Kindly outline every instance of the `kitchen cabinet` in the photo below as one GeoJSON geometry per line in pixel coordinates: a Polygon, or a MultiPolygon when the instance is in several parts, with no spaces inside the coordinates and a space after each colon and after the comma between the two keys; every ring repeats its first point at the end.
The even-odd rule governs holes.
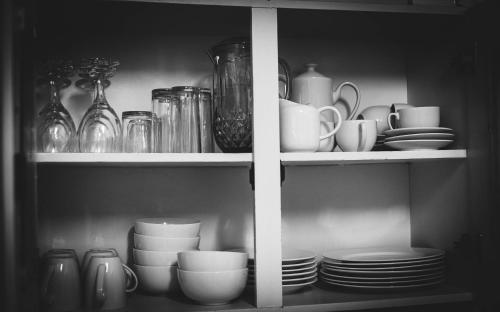
{"type": "MultiPolygon", "coordinates": [[[[223,249],[235,247],[256,247],[256,285],[234,303],[216,308],[196,305],[181,297],[155,297],[134,293],[129,299],[129,310],[214,311],[332,311],[400,308],[431,311],[445,308],[494,310],[495,302],[482,278],[494,282],[498,232],[491,223],[498,214],[493,211],[497,202],[498,135],[496,125],[498,81],[497,46],[482,33],[493,24],[496,6],[469,1],[463,7],[441,0],[437,6],[425,1],[321,1],[172,1],[27,2],[15,16],[24,16],[24,24],[3,28],[16,53],[3,53],[2,62],[13,65],[3,69],[3,184],[4,272],[14,283],[8,297],[22,309],[37,309],[37,300],[24,301],[25,294],[37,298],[37,255],[50,248],[75,248],[80,255],[89,248],[111,246],[117,248],[124,261],[131,263],[131,228],[136,218],[152,216],[188,216],[202,219],[201,249],[223,249]],[[150,110],[150,89],[176,85],[211,86],[211,63],[204,51],[224,38],[243,35],[252,36],[254,121],[253,153],[233,154],[43,154],[32,151],[32,118],[43,102],[44,89],[34,79],[35,64],[48,58],[69,58],[77,61],[84,56],[109,56],[122,62],[105,95],[119,116],[125,110],[150,110]],[[303,63],[318,62],[318,70],[338,82],[348,80],[356,82],[362,91],[361,108],[404,101],[419,106],[440,105],[443,125],[454,129],[457,139],[449,149],[426,152],[392,151],[349,153],[279,153],[278,55],[288,62],[295,76],[301,72],[303,63]],[[381,293],[359,293],[315,286],[294,294],[281,295],[281,245],[321,252],[335,248],[373,246],[425,246],[447,250],[449,272],[446,284],[421,291],[381,293]],[[14,172],[10,161],[16,153],[19,163],[14,172]],[[16,175],[17,201],[10,186],[16,175]]],[[[89,95],[73,85],[62,91],[62,101],[78,123],[90,103],[89,95]]],[[[343,96],[348,101],[352,95],[347,91],[343,96]]],[[[8,14],[11,22],[21,23],[8,14]]]]}

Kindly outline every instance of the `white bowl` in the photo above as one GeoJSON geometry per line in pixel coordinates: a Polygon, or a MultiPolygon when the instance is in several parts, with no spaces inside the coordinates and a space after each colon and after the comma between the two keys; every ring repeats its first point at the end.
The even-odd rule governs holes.
{"type": "Polygon", "coordinates": [[[177,269],[178,278],[181,289],[186,296],[191,299],[205,305],[218,305],[225,304],[235,299],[240,296],[244,289],[246,284],[248,269],[244,269],[216,272],[202,272],[186,271],[179,269],[177,269]]]}
{"type": "Polygon", "coordinates": [[[138,278],[139,283],[139,287],[146,292],[153,294],[162,294],[179,290],[179,285],[176,271],[178,266],[147,266],[135,265],[135,271],[138,278]]]}
{"type": "Polygon", "coordinates": [[[199,235],[200,227],[200,221],[195,219],[185,218],[146,218],[142,219],[135,220],[135,232],[139,234],[164,237],[195,237],[199,235]]]}
{"type": "Polygon", "coordinates": [[[177,251],[154,251],[135,249],[134,247],[133,252],[134,263],[139,265],[148,266],[168,266],[177,265],[177,251]]]}
{"type": "Polygon", "coordinates": [[[187,271],[195,271],[212,272],[242,269],[247,267],[248,255],[246,252],[216,251],[182,251],[177,254],[179,269],[187,271]]]}
{"type": "Polygon", "coordinates": [[[154,251],[173,251],[194,250],[198,249],[200,238],[199,236],[195,237],[179,238],[171,238],[152,236],[143,235],[134,233],[134,246],[136,249],[154,251]]]}

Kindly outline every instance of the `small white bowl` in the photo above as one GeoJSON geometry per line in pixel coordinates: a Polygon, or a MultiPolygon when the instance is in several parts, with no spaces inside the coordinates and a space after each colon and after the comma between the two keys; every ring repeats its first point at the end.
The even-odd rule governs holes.
{"type": "Polygon", "coordinates": [[[239,297],[245,288],[248,269],[244,269],[216,272],[202,272],[186,271],[177,269],[178,278],[181,289],[186,296],[191,299],[205,305],[220,305],[225,304],[239,297]]]}
{"type": "Polygon", "coordinates": [[[135,221],[135,232],[139,234],[154,236],[167,237],[173,238],[176,237],[195,237],[199,235],[200,227],[200,221],[195,219],[185,218],[145,218],[143,219],[139,219],[135,221]]]}
{"type": "Polygon", "coordinates": [[[177,251],[154,251],[135,249],[134,247],[133,252],[134,263],[139,265],[148,266],[168,266],[177,265],[177,251]]]}
{"type": "Polygon", "coordinates": [[[179,285],[177,275],[177,266],[147,266],[135,265],[135,271],[138,278],[139,283],[139,287],[146,292],[153,294],[163,294],[165,293],[179,291],[179,285]]]}
{"type": "Polygon", "coordinates": [[[246,252],[218,251],[182,251],[177,254],[179,269],[187,271],[195,271],[212,272],[242,269],[247,267],[248,255],[246,252]]]}
{"type": "Polygon", "coordinates": [[[194,250],[198,249],[199,245],[200,237],[175,238],[171,238],[152,236],[143,235],[134,233],[134,246],[136,249],[154,251],[173,251],[194,250]]]}

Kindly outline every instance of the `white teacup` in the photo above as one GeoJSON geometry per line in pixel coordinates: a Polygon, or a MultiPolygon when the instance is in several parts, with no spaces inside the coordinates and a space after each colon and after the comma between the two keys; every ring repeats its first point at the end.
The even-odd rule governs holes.
{"type": "MultiPolygon", "coordinates": [[[[436,106],[428,106],[426,107],[417,107],[401,109],[394,113],[390,113],[387,118],[388,122],[390,121],[391,116],[395,116],[395,117],[399,124],[398,128],[407,128],[430,127],[439,127],[440,121],[440,108],[436,106]]],[[[389,122],[390,128],[394,130],[394,128],[389,122]]]]}
{"type": "Polygon", "coordinates": [[[337,133],[336,136],[337,143],[343,152],[355,152],[370,151],[373,147],[376,141],[377,135],[377,128],[375,120],[349,120],[343,122],[341,127],[337,133]]]}
{"type": "Polygon", "coordinates": [[[389,125],[387,117],[391,111],[389,106],[377,105],[371,106],[365,109],[358,115],[357,120],[375,120],[377,127],[377,135],[382,135],[385,131],[389,129],[389,125]]]}
{"type": "Polygon", "coordinates": [[[335,107],[327,106],[317,109],[314,107],[289,101],[284,99],[280,99],[280,147],[282,152],[316,152],[320,145],[320,141],[328,138],[334,135],[339,129],[342,123],[340,113],[335,107]],[[320,119],[320,113],[324,111],[331,111],[337,115],[339,122],[334,129],[324,135],[320,135],[321,128],[320,119]]]}
{"type": "MultiPolygon", "coordinates": [[[[390,113],[394,113],[402,109],[411,108],[415,107],[415,106],[410,104],[404,103],[393,103],[390,107],[390,113]]],[[[390,122],[387,123],[390,125],[392,125],[392,127],[398,128],[400,127],[399,123],[395,118],[391,116],[393,118],[389,118],[391,119],[390,122]]]]}

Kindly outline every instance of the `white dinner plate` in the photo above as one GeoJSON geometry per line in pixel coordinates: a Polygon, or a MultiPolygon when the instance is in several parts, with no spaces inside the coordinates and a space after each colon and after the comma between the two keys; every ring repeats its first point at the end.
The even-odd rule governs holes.
{"type": "Polygon", "coordinates": [[[396,280],[380,281],[353,281],[333,279],[323,275],[319,275],[319,279],[326,282],[335,283],[340,283],[348,285],[361,286],[379,286],[402,285],[411,285],[423,283],[432,282],[438,280],[444,280],[444,274],[440,274],[432,277],[416,278],[404,280],[400,280],[394,281],[396,280]]]}
{"type": "Polygon", "coordinates": [[[308,276],[317,274],[317,270],[318,271],[315,267],[314,269],[307,271],[295,273],[290,273],[282,272],[282,277],[283,279],[288,278],[286,279],[291,278],[303,276],[308,276]]]}
{"type": "MultiPolygon", "coordinates": [[[[307,262],[301,262],[288,264],[284,263],[282,265],[282,269],[283,271],[288,270],[304,270],[312,267],[317,265],[317,263],[316,259],[314,259],[307,262]]],[[[255,268],[254,264],[249,263],[247,266],[249,270],[254,270],[255,268]]]]}
{"type": "Polygon", "coordinates": [[[448,133],[454,131],[450,128],[440,127],[416,127],[414,128],[400,128],[389,130],[387,130],[383,133],[389,136],[404,135],[408,134],[427,133],[448,133]]]}
{"type": "Polygon", "coordinates": [[[412,275],[394,276],[384,276],[380,277],[376,276],[375,277],[355,276],[348,276],[333,274],[323,270],[320,270],[319,273],[320,276],[339,281],[340,282],[344,280],[354,282],[374,282],[397,281],[403,281],[411,279],[422,278],[430,278],[438,276],[442,276],[445,272],[439,271],[429,274],[412,275]]]}
{"type": "Polygon", "coordinates": [[[373,247],[369,248],[357,248],[339,249],[328,251],[323,254],[323,261],[333,261],[363,263],[392,262],[402,262],[435,258],[444,256],[445,252],[442,250],[430,248],[412,247],[373,247]]]}
{"type": "Polygon", "coordinates": [[[354,289],[365,290],[397,290],[399,289],[404,290],[413,289],[436,285],[443,283],[444,279],[436,280],[431,282],[427,282],[417,283],[410,285],[399,285],[377,286],[370,286],[362,285],[364,286],[353,285],[337,282],[333,282],[322,280],[325,284],[331,285],[348,288],[354,289]]]}
{"type": "Polygon", "coordinates": [[[397,141],[385,141],[384,145],[398,150],[411,151],[435,150],[442,148],[452,143],[454,140],[399,140],[397,141]]]}
{"type": "Polygon", "coordinates": [[[347,266],[351,268],[372,268],[392,266],[396,267],[412,265],[426,264],[435,262],[444,261],[444,254],[442,255],[430,258],[425,258],[416,260],[398,261],[376,262],[353,262],[337,261],[330,259],[325,258],[320,262],[326,265],[343,266],[347,266]]]}
{"type": "Polygon", "coordinates": [[[401,140],[451,140],[456,136],[452,133],[417,133],[415,134],[397,135],[390,137],[386,138],[385,141],[386,142],[401,140]]]}
{"type": "Polygon", "coordinates": [[[311,285],[318,281],[318,279],[316,278],[307,282],[291,284],[287,285],[282,285],[282,290],[283,294],[287,294],[296,292],[302,289],[307,286],[311,285]]]}
{"type": "Polygon", "coordinates": [[[382,265],[366,267],[366,266],[361,267],[359,266],[351,266],[348,264],[332,264],[327,262],[323,262],[321,266],[324,268],[336,270],[336,269],[351,270],[356,270],[379,271],[395,271],[413,269],[419,269],[430,268],[438,266],[444,266],[444,261],[442,258],[441,260],[419,264],[412,263],[405,265],[382,265]]]}
{"type": "Polygon", "coordinates": [[[399,276],[413,275],[426,274],[430,274],[436,272],[440,272],[444,271],[445,266],[436,266],[429,268],[422,269],[402,270],[381,271],[361,270],[353,270],[337,269],[323,268],[324,272],[338,275],[349,276],[376,276],[380,277],[399,276]]]}

